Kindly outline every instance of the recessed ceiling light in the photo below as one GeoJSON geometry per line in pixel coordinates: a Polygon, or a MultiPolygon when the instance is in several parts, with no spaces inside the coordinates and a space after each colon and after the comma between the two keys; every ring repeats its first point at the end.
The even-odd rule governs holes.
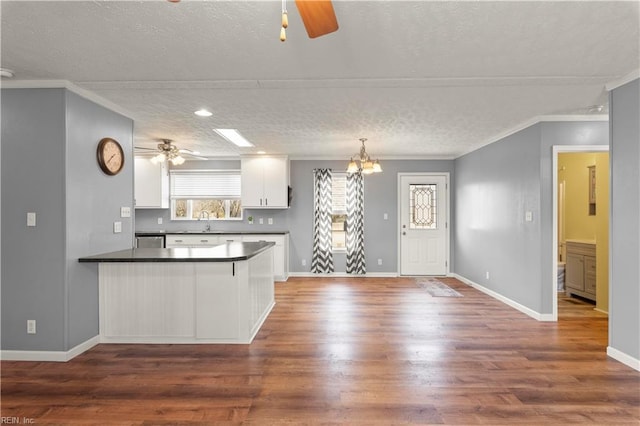
{"type": "Polygon", "coordinates": [[[12,70],[4,68],[0,68],[0,77],[5,78],[12,78],[14,77],[14,73],[12,70]]]}
{"type": "Polygon", "coordinates": [[[261,150],[262,151],[257,151],[257,154],[264,155],[262,154],[266,154],[266,152],[261,150]]]}
{"type": "Polygon", "coordinates": [[[235,129],[212,129],[217,133],[224,138],[229,141],[240,147],[250,147],[255,146],[247,140],[235,129]]]}
{"type": "Polygon", "coordinates": [[[201,109],[193,113],[201,117],[208,117],[212,116],[212,113],[209,111],[205,109],[201,109]]]}

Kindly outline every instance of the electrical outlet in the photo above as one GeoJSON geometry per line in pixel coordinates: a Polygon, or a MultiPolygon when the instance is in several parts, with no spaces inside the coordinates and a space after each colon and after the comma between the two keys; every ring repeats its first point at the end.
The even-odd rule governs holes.
{"type": "Polygon", "coordinates": [[[533,211],[526,211],[525,216],[525,220],[526,222],[530,222],[533,221],[532,212],[533,211]]]}
{"type": "Polygon", "coordinates": [[[273,225],[273,218],[268,218],[268,223],[269,225],[273,225]]]}
{"type": "Polygon", "coordinates": [[[163,224],[163,219],[162,217],[158,217],[157,220],[157,224],[159,225],[163,224]]]}
{"type": "Polygon", "coordinates": [[[115,221],[113,225],[113,232],[116,233],[121,233],[122,231],[122,222],[118,221],[115,221]]]}
{"type": "Polygon", "coordinates": [[[264,224],[264,219],[263,218],[259,218],[259,224],[262,224],[260,225],[264,224]]]}
{"type": "Polygon", "coordinates": [[[489,271],[486,271],[485,276],[486,279],[488,280],[490,277],[489,271]]]}
{"type": "Polygon", "coordinates": [[[36,320],[27,320],[27,334],[36,334],[36,320]]]}
{"type": "Polygon", "coordinates": [[[27,215],[27,226],[30,227],[35,227],[36,225],[36,213],[34,212],[28,212],[27,215]]]}
{"type": "Polygon", "coordinates": [[[378,259],[377,261],[378,265],[382,265],[382,259],[378,259]]]}
{"type": "Polygon", "coordinates": [[[302,266],[306,266],[307,262],[306,263],[306,259],[302,259],[301,262],[302,266]]]}

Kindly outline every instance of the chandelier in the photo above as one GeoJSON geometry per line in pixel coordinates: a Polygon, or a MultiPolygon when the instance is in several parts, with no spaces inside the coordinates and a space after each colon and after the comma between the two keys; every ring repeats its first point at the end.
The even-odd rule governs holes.
{"type": "Polygon", "coordinates": [[[150,159],[153,164],[157,164],[166,161],[170,161],[174,165],[179,165],[184,164],[185,160],[180,154],[180,150],[176,146],[171,143],[172,141],[165,138],[162,143],[158,144],[157,147],[160,153],[150,159]]]}
{"type": "Polygon", "coordinates": [[[361,138],[359,139],[362,143],[359,154],[356,154],[356,160],[354,160],[354,156],[352,156],[347,168],[346,172],[351,174],[359,171],[365,174],[369,174],[382,172],[382,168],[378,160],[372,161],[369,155],[366,151],[365,144],[366,138],[361,138]],[[359,160],[359,164],[355,162],[359,160]]]}

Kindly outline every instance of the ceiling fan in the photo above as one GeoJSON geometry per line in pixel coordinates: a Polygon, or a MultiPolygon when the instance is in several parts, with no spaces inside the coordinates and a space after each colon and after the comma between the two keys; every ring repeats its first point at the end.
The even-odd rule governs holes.
{"type": "MultiPolygon", "coordinates": [[[[295,0],[296,5],[309,37],[314,38],[328,34],[337,31],[339,27],[333,6],[331,0],[295,0]]],[[[282,0],[282,26],[280,40],[285,42],[286,38],[285,30],[288,25],[288,20],[286,8],[286,0],[282,0]]],[[[167,0],[173,3],[179,3],[181,0],[167,0]]]]}
{"type": "MultiPolygon", "coordinates": [[[[295,0],[296,5],[309,37],[314,38],[328,34],[337,31],[339,27],[333,6],[331,0],[295,0]]],[[[285,21],[286,8],[283,0],[283,28],[286,28],[285,21]]]]}
{"type": "Polygon", "coordinates": [[[208,158],[197,156],[198,152],[187,149],[180,149],[174,145],[172,140],[168,139],[160,139],[160,143],[156,146],[158,148],[135,147],[135,150],[140,151],[151,151],[158,154],[151,158],[152,163],[158,163],[164,161],[171,161],[172,164],[177,165],[183,164],[185,160],[181,154],[185,154],[198,159],[205,160],[208,158]]]}

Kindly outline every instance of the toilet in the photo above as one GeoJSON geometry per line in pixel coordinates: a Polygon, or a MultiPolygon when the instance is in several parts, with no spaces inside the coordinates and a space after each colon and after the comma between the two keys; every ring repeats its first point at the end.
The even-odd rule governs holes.
{"type": "Polygon", "coordinates": [[[557,290],[558,292],[562,292],[564,291],[565,271],[565,266],[566,266],[565,262],[558,262],[557,273],[557,290]]]}

